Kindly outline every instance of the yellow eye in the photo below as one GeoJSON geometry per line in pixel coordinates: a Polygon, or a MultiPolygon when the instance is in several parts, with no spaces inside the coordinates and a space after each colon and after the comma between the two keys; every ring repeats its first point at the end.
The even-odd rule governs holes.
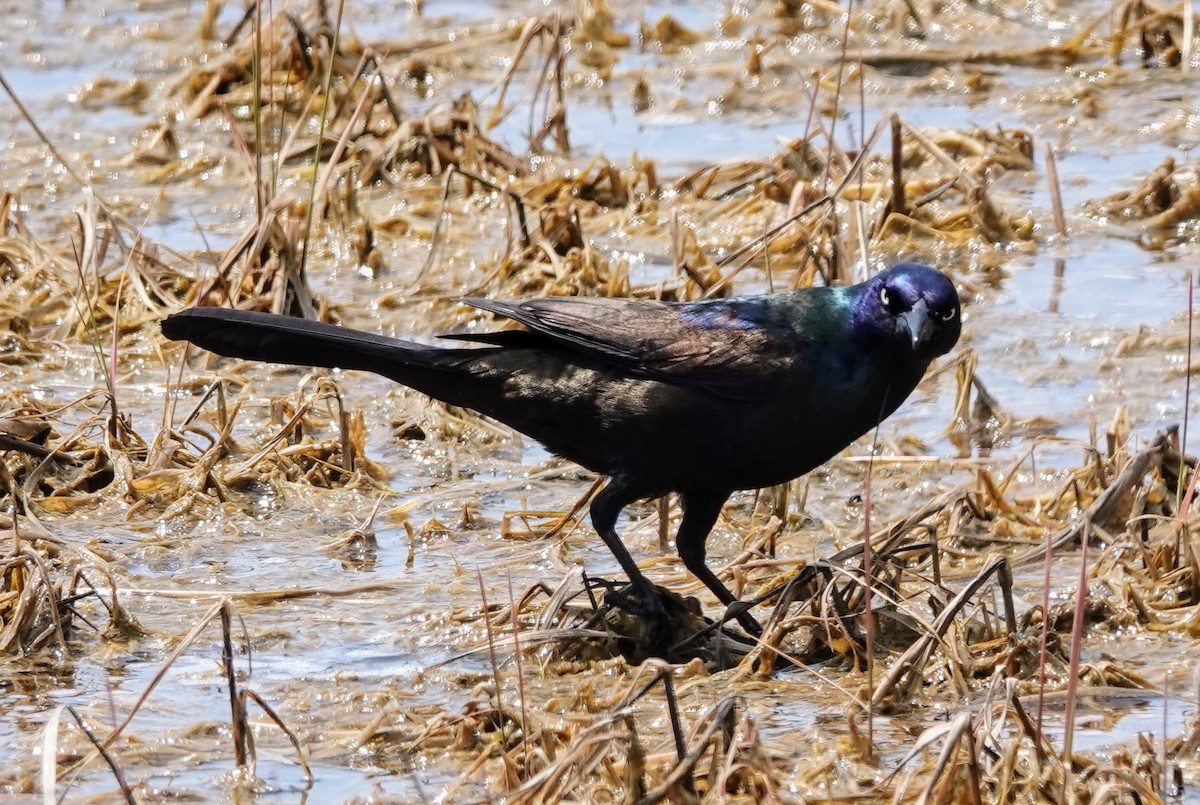
{"type": "Polygon", "coordinates": [[[954,319],[957,313],[955,309],[951,308],[943,313],[938,314],[938,318],[943,321],[950,321],[954,319]]]}
{"type": "Polygon", "coordinates": [[[887,287],[885,286],[880,289],[879,298],[884,307],[890,309],[891,305],[891,297],[887,287]]]}

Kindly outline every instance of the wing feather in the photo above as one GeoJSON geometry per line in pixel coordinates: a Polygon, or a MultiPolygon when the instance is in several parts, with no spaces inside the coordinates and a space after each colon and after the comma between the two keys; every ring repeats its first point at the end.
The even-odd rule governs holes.
{"type": "Polygon", "coordinates": [[[463,302],[515,321],[569,349],[604,362],[632,375],[706,389],[715,394],[742,399],[757,399],[771,395],[775,378],[804,358],[807,345],[788,319],[779,315],[769,296],[687,303],[664,303],[642,300],[581,297],[548,297],[521,301],[468,298],[463,302]]]}

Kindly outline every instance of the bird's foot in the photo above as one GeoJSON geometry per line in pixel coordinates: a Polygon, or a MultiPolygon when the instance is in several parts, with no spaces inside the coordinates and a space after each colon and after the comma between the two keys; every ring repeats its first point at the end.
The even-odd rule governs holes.
{"type": "MultiPolygon", "coordinates": [[[[674,663],[686,663],[698,658],[711,668],[730,668],[757,645],[757,640],[704,617],[698,598],[682,596],[670,590],[649,584],[639,585],[635,583],[620,587],[603,579],[586,577],[588,588],[605,590],[603,602],[585,628],[593,628],[602,624],[604,629],[614,640],[613,647],[632,664],[638,664],[653,656],[674,663]]],[[[745,632],[755,635],[762,631],[747,611],[751,605],[734,603],[728,618],[738,620],[745,632]]]]}
{"type": "Polygon", "coordinates": [[[763,631],[762,627],[750,613],[753,603],[744,601],[736,600],[728,605],[722,620],[724,622],[735,619],[747,633],[755,637],[761,636],[763,631]]]}
{"type": "Polygon", "coordinates": [[[666,611],[662,596],[658,589],[652,585],[633,582],[618,590],[610,589],[605,595],[605,602],[617,607],[634,616],[656,622],[662,622],[666,616],[666,611]]]}
{"type": "Polygon", "coordinates": [[[695,598],[686,598],[666,589],[648,583],[640,584],[636,581],[619,589],[608,588],[604,597],[605,618],[611,628],[622,637],[625,646],[621,652],[634,663],[651,656],[675,662],[686,662],[690,655],[673,652],[670,648],[679,642],[680,635],[690,634],[704,627],[704,621],[699,603],[695,598]]]}

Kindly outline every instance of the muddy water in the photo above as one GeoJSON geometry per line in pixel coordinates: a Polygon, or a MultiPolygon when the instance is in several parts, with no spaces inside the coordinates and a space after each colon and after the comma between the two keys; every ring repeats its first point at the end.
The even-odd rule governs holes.
{"type": "MultiPolygon", "coordinates": [[[[250,685],[316,748],[314,803],[351,795],[436,796],[463,771],[448,755],[419,753],[407,765],[347,747],[372,714],[389,705],[420,714],[456,712],[491,671],[481,644],[479,573],[492,604],[543,580],[552,585],[579,565],[603,575],[618,569],[586,525],[548,542],[501,540],[498,521],[513,509],[566,511],[591,483],[525,439],[469,423],[466,438],[432,435],[423,442],[398,441],[389,421],[419,417],[424,401],[372,377],[340,374],[348,405],[366,413],[370,457],[392,470],[386,487],[325,491],[297,487],[205,505],[178,519],[126,518],[126,506],[110,498],[85,511],[41,517],[45,528],[112,554],[127,605],[147,632],[135,642],[84,646],[72,660],[12,659],[0,674],[0,766],[30,771],[46,717],[56,704],[78,704],[102,725],[130,709],[177,642],[221,595],[235,598],[253,651],[250,685]],[[382,493],[375,548],[348,561],[322,548],[367,518],[382,493]],[[255,604],[246,594],[308,588],[339,592],[255,604]]],[[[972,279],[964,342],[980,354],[980,374],[1010,414],[1051,419],[1064,440],[1039,447],[1040,466],[1049,472],[1078,464],[1089,429],[1126,405],[1140,439],[1185,417],[1180,352],[1114,359],[1119,342],[1140,327],[1177,332],[1188,307],[1188,279],[1200,256],[1193,230],[1155,250],[1139,244],[1136,229],[1087,216],[1081,204],[1131,187],[1166,156],[1193,162],[1198,131],[1195,89],[1178,71],[1113,70],[1098,60],[1092,68],[984,65],[988,89],[966,92],[960,67],[872,74],[861,101],[840,123],[848,148],[890,110],[916,126],[1023,128],[1041,145],[1055,147],[1071,238],[1011,249],[999,268],[968,255],[945,267],[972,279]],[[1097,117],[1081,116],[1070,99],[1092,86],[1102,100],[1097,117]]],[[[228,168],[203,172],[198,181],[161,185],[123,161],[132,143],[162,113],[164,89],[209,50],[193,36],[200,4],[163,2],[115,5],[6,3],[0,69],[62,154],[144,227],[146,237],[184,253],[224,250],[253,215],[244,174],[228,168]]],[[[720,160],[766,158],[802,132],[809,100],[796,76],[822,58],[801,35],[782,68],[755,83],[740,80],[745,45],[735,36],[673,54],[633,50],[621,58],[610,84],[574,86],[568,111],[574,154],[582,165],[600,154],[622,166],[635,154],[654,160],[666,178],[720,160]],[[657,102],[646,114],[632,111],[632,81],[640,75],[650,80],[657,102]]],[[[211,626],[168,672],[129,729],[140,745],[122,758],[146,790],[223,801],[232,784],[218,634],[211,626]]],[[[0,179],[19,194],[34,231],[51,240],[81,201],[81,193],[7,101],[0,105],[0,179]]],[[[314,288],[357,312],[348,323],[428,336],[440,325],[433,307],[418,303],[380,311],[375,300],[406,287],[427,245],[393,245],[389,274],[368,278],[336,258],[310,267],[314,288]]],[[[384,4],[352,3],[353,30],[362,40],[430,41],[543,10],[539,4],[425,3],[423,16],[384,4]]],[[[788,532],[784,556],[824,555],[857,535],[860,465],[837,461],[808,486],[807,527],[788,532]]],[[[744,694],[769,738],[837,733],[845,727],[826,710],[832,689],[798,670],[744,694]]],[[[955,454],[944,434],[953,403],[952,372],[922,388],[883,428],[883,436],[915,435],[935,457],[955,454]]],[[[87,348],[66,346],[53,364],[5,371],[3,383],[47,398],[68,399],[103,385],[87,348]]],[[[139,429],[151,435],[162,412],[165,372],[149,347],[126,373],[120,394],[139,429]]],[[[285,740],[276,733],[260,739],[260,800],[303,801],[302,779],[285,740]]],[[[968,477],[965,473],[883,470],[875,490],[878,517],[968,477]]],[[[600,234],[597,247],[629,262],[631,276],[651,279],[669,263],[667,237],[600,234]]],[[[669,15],[709,33],[729,10],[724,4],[645,3],[622,9],[617,27],[636,36],[637,22],[669,15]]],[[[1004,174],[996,190],[1007,206],[1030,212],[1044,234],[1053,227],[1044,171],[1004,174]]],[[[1177,645],[1165,638],[1090,648],[1164,677],[1183,672],[1177,645]]],[[[267,397],[295,390],[305,373],[266,367],[250,373],[243,437],[266,418],[267,397]]],[[[488,56],[434,86],[430,104],[466,90],[491,99],[504,56],[488,56]]],[[[504,238],[458,221],[451,270],[466,271],[495,253],[504,238]]],[[[1138,702],[1127,724],[1118,718],[1087,733],[1088,746],[1116,745],[1161,721],[1156,702],[1138,702]]],[[[651,507],[635,507],[623,533],[636,557],[659,555],[651,507]]],[[[518,93],[497,137],[522,154],[526,115],[518,93]]],[[[73,796],[113,791],[112,780],[94,765],[69,788],[73,796]]],[[[911,737],[905,725],[882,723],[878,739],[899,757],[911,737]]],[[[715,558],[736,554],[741,534],[723,525],[708,543],[715,558]]],[[[540,678],[526,695],[548,699],[580,684],[576,679],[540,678]]],[[[703,707],[721,693],[720,678],[691,689],[688,707],[703,707]]],[[[200,163],[223,146],[201,127],[190,142],[200,163]]],[[[688,582],[676,561],[654,565],[656,578],[683,588],[688,582]]],[[[1019,435],[986,458],[1000,468],[1027,446],[1019,435]]],[[[1085,2],[1055,20],[1088,20],[1107,7],[1085,2]]],[[[1057,587],[1070,590],[1075,566],[1067,560],[1056,570],[1057,587]]],[[[1187,702],[1172,702],[1169,730],[1178,730],[1187,702]]],[[[762,291],[765,278],[748,272],[739,290],[762,291]]],[[[645,711],[647,730],[665,730],[661,711],[645,711]]],[[[1024,607],[1036,599],[1035,579],[1023,579],[1024,607]]],[[[606,672],[620,681],[636,673],[615,662],[606,672]]],[[[227,7],[218,25],[228,31],[240,13],[227,7]]],[[[940,36],[971,44],[971,34],[948,29],[940,36]]],[[[464,793],[486,797],[487,787],[476,781],[464,793]]],[[[742,495],[732,511],[744,514],[750,497],[742,495]]]]}

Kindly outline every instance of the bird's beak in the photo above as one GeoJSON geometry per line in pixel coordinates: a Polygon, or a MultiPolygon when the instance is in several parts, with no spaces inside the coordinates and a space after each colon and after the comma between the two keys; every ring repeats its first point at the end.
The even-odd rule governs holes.
{"type": "Polygon", "coordinates": [[[931,320],[928,314],[928,306],[924,299],[918,299],[910,310],[901,314],[901,318],[909,332],[914,350],[930,337],[933,328],[931,320]]]}

